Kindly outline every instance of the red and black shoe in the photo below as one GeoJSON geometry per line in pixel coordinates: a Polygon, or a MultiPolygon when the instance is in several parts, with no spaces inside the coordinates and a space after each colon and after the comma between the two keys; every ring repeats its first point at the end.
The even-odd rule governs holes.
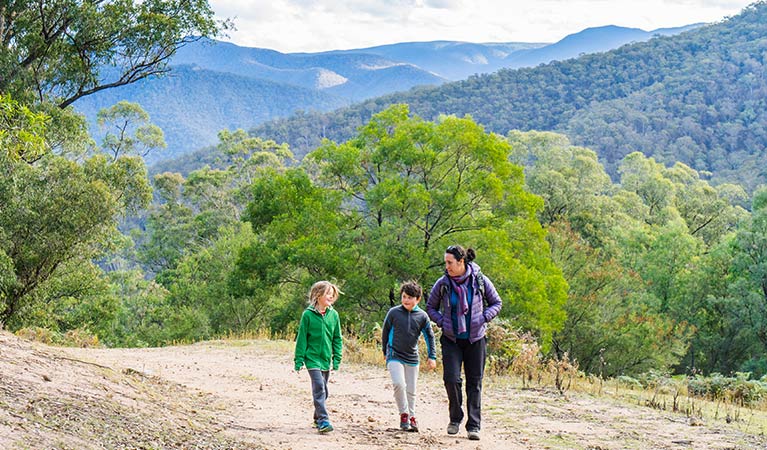
{"type": "Polygon", "coordinates": [[[409,417],[410,431],[414,432],[418,432],[419,431],[417,422],[415,417],[413,416],[409,417]]]}
{"type": "Polygon", "coordinates": [[[411,426],[409,420],[409,414],[407,413],[404,413],[400,414],[400,429],[404,431],[409,431],[411,430],[411,426]]]}

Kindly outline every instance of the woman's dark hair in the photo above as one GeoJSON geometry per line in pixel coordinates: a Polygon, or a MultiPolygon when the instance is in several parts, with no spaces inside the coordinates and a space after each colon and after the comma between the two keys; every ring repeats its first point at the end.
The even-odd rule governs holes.
{"type": "Polygon", "coordinates": [[[466,264],[470,263],[476,258],[476,254],[475,250],[471,248],[465,249],[460,245],[452,245],[447,248],[445,252],[453,255],[457,261],[464,260],[466,264]]]}
{"type": "Polygon", "coordinates": [[[414,297],[420,299],[423,293],[422,287],[414,280],[409,280],[411,281],[404,282],[401,287],[400,292],[401,296],[403,292],[411,297],[414,297]]]}

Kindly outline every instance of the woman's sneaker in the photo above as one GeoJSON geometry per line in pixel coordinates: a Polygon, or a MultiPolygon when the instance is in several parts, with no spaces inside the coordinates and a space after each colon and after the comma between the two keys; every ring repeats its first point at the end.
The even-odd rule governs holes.
{"type": "Polygon", "coordinates": [[[449,435],[453,435],[458,434],[459,430],[460,423],[458,423],[450,422],[448,426],[447,427],[447,432],[449,435]]]}
{"type": "Polygon", "coordinates": [[[321,433],[325,433],[333,431],[333,427],[329,421],[322,421],[318,422],[318,431],[321,433]]]}
{"type": "Polygon", "coordinates": [[[407,413],[403,413],[401,414],[400,415],[400,429],[404,431],[410,431],[411,427],[409,421],[409,414],[407,413]]]}
{"type": "Polygon", "coordinates": [[[409,420],[410,430],[410,431],[414,432],[418,432],[419,431],[417,422],[415,417],[413,416],[411,416],[409,420]]]}

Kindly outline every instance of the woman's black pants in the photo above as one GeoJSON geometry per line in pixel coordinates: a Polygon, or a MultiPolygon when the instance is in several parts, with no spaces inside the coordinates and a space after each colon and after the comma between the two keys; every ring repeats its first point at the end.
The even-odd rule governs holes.
{"type": "Polygon", "coordinates": [[[466,381],[467,412],[468,418],[466,425],[466,431],[479,431],[481,424],[481,395],[486,355],[486,341],[485,337],[472,344],[466,339],[458,339],[454,342],[443,335],[440,339],[442,349],[443,365],[443,378],[449,402],[449,414],[451,423],[461,423],[464,418],[462,392],[461,365],[463,365],[466,381]]]}

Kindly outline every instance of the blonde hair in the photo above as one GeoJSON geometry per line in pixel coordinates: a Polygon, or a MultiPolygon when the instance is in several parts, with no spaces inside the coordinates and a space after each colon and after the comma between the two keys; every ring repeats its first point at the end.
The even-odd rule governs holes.
{"type": "Polygon", "coordinates": [[[343,292],[334,284],[328,281],[322,280],[324,281],[319,281],[313,284],[309,292],[309,305],[316,307],[318,303],[319,298],[325,294],[328,290],[332,290],[333,294],[333,301],[335,301],[343,292]]]}

